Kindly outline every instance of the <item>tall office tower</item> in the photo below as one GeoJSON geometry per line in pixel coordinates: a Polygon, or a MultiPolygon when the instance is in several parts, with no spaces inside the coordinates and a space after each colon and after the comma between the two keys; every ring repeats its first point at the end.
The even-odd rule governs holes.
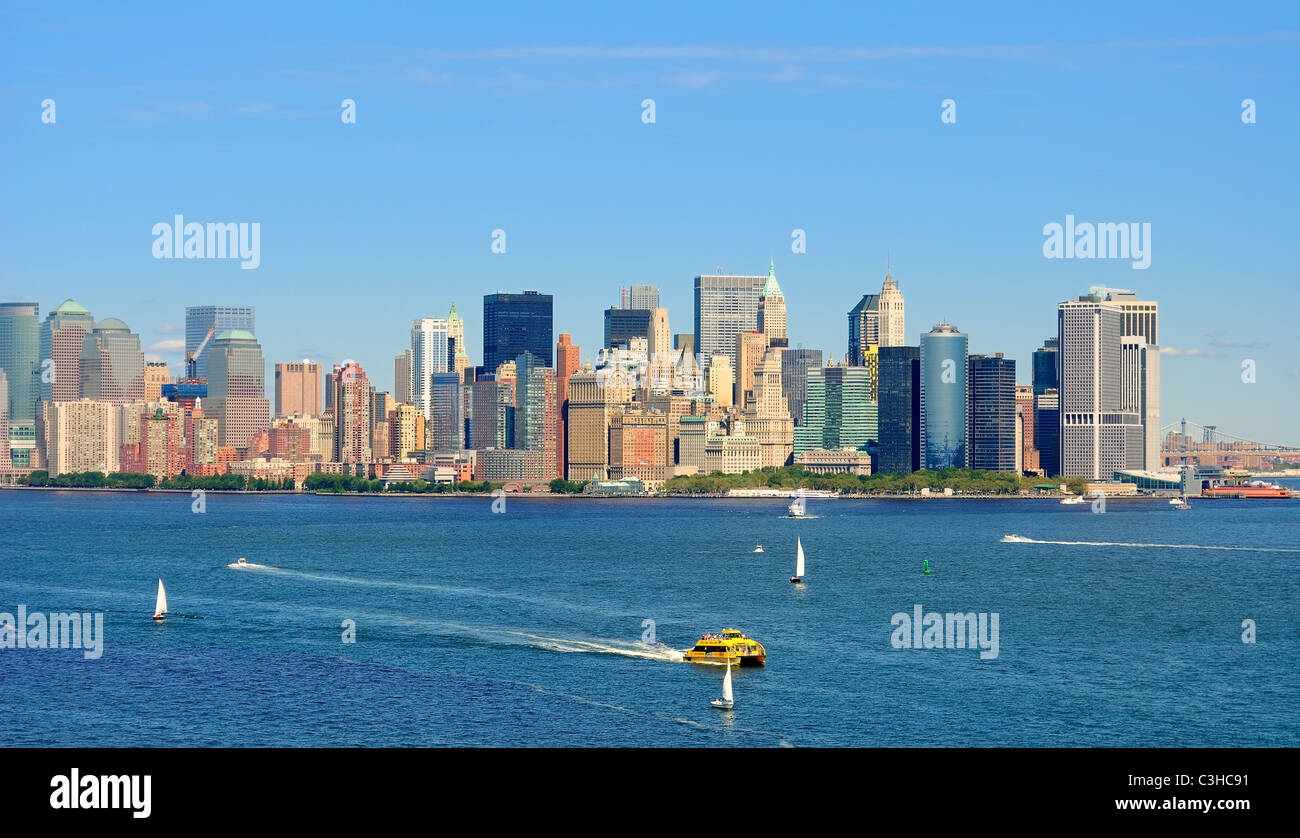
{"type": "Polygon", "coordinates": [[[398,403],[395,408],[390,434],[391,453],[397,460],[403,460],[412,456],[413,452],[426,450],[426,422],[423,414],[414,405],[398,403]]]}
{"type": "Polygon", "coordinates": [[[870,398],[874,401],[878,401],[879,346],[873,344],[866,347],[863,355],[862,364],[868,371],[868,378],[870,386],[870,398]]]}
{"type": "Polygon", "coordinates": [[[659,308],[659,287],[655,285],[634,285],[630,288],[620,289],[620,307],[624,309],[635,309],[648,310],[659,308]]]}
{"type": "Polygon", "coordinates": [[[1090,293],[1058,305],[1058,335],[1060,343],[1060,437],[1061,474],[1066,477],[1080,476],[1092,479],[1111,479],[1116,471],[1142,467],[1144,457],[1141,415],[1135,410],[1125,410],[1122,386],[1121,307],[1090,293]]]}
{"type": "Polygon", "coordinates": [[[647,489],[659,489],[669,474],[667,419],[665,415],[641,409],[629,409],[612,415],[609,428],[610,480],[633,478],[641,480],[647,489]]]}
{"type": "Polygon", "coordinates": [[[904,302],[902,294],[888,269],[878,301],[879,321],[879,346],[904,346],[906,341],[905,328],[904,302]]]}
{"type": "MultiPolygon", "coordinates": [[[[225,306],[203,305],[190,307],[185,309],[186,331],[185,346],[187,355],[198,349],[211,331],[214,340],[216,335],[226,330],[241,331],[256,335],[254,306],[225,306]]],[[[208,377],[208,361],[213,346],[210,339],[202,353],[196,357],[196,373],[199,378],[208,377]]]]}
{"type": "Polygon", "coordinates": [[[823,363],[822,350],[800,349],[788,349],[781,353],[781,362],[782,386],[788,409],[795,426],[803,425],[803,411],[808,369],[821,367],[823,363]]]}
{"type": "Polygon", "coordinates": [[[694,278],[694,295],[695,353],[710,364],[714,355],[727,355],[733,371],[737,370],[737,336],[742,333],[758,331],[757,315],[759,298],[768,280],[765,276],[701,275],[694,278]]]}
{"type": "Polygon", "coordinates": [[[144,399],[144,359],[139,336],[130,332],[125,323],[116,318],[108,318],[96,323],[91,333],[85,336],[79,361],[80,390],[83,397],[113,402],[136,401],[144,399]]]}
{"type": "Polygon", "coordinates": [[[570,377],[567,424],[567,437],[568,479],[572,481],[604,480],[608,478],[610,460],[608,431],[612,416],[632,401],[632,389],[594,370],[581,370],[570,377]]]}
{"type": "Polygon", "coordinates": [[[433,421],[432,389],[432,378],[434,374],[451,371],[449,328],[448,320],[440,318],[422,318],[413,322],[410,337],[410,371],[411,403],[420,408],[429,423],[433,421]]]}
{"type": "Polygon", "coordinates": [[[1053,337],[1045,340],[1043,346],[1035,350],[1032,357],[1032,380],[1033,394],[1037,396],[1049,389],[1059,389],[1059,374],[1058,369],[1059,357],[1059,338],[1053,337]]]}
{"type": "Polygon", "coordinates": [[[714,354],[710,359],[706,372],[707,382],[707,391],[721,407],[729,407],[733,405],[734,385],[734,377],[730,354],[714,354]]]}
{"type": "Polygon", "coordinates": [[[770,263],[768,279],[760,293],[757,317],[758,330],[767,336],[771,347],[788,348],[786,302],[776,278],[773,259],[770,263]]]}
{"type": "Polygon", "coordinates": [[[463,411],[460,377],[454,372],[434,373],[432,387],[433,409],[431,450],[442,453],[459,452],[465,448],[464,431],[465,417],[463,411]]]}
{"type": "Polygon", "coordinates": [[[344,366],[336,365],[332,374],[334,414],[334,446],[338,463],[368,463],[373,461],[371,426],[372,387],[362,367],[354,361],[344,366]]]}
{"type": "Polygon", "coordinates": [[[556,347],[555,362],[556,366],[557,412],[556,463],[561,475],[567,477],[567,454],[566,450],[567,428],[567,415],[569,392],[569,377],[580,368],[579,346],[573,344],[569,333],[560,334],[556,347]]]}
{"type": "Polygon", "coordinates": [[[1059,389],[1050,388],[1034,396],[1034,445],[1039,453],[1039,463],[1045,474],[1050,477],[1058,476],[1061,472],[1060,459],[1060,432],[1059,389]]]}
{"type": "Polygon", "coordinates": [[[146,362],[143,377],[145,401],[156,401],[160,399],[163,385],[172,383],[168,366],[165,362],[146,362]]]}
{"type": "Polygon", "coordinates": [[[968,357],[967,398],[967,460],[969,468],[1012,473],[1017,472],[1015,360],[1006,358],[1001,352],[988,355],[972,355],[968,357]]]}
{"type": "Polygon", "coordinates": [[[255,434],[269,426],[269,401],[265,396],[265,364],[260,345],[252,333],[245,330],[224,330],[216,334],[207,347],[208,370],[207,397],[203,399],[203,409],[207,415],[218,420],[219,445],[245,449],[255,434]]]}
{"type": "Polygon", "coordinates": [[[865,364],[865,356],[869,346],[880,344],[880,313],[879,308],[880,294],[866,294],[848,314],[848,347],[847,360],[850,365],[860,366],[865,364]]]}
{"type": "Polygon", "coordinates": [[[40,400],[44,402],[74,401],[80,398],[80,360],[85,338],[94,330],[94,322],[90,312],[75,301],[68,299],[50,313],[41,325],[39,347],[41,363],[38,373],[40,381],[40,400]]]}
{"type": "Polygon", "coordinates": [[[516,359],[515,447],[541,453],[540,467],[541,473],[529,479],[548,481],[557,477],[555,454],[557,389],[554,369],[544,365],[542,359],[526,351],[516,359]]]}
{"type": "Polygon", "coordinates": [[[1040,471],[1039,452],[1035,445],[1035,408],[1033,388],[1028,385],[1015,385],[1015,399],[1020,441],[1020,470],[1024,472],[1035,472],[1040,471]]]}
{"type": "Polygon", "coordinates": [[[0,367],[7,375],[9,386],[8,416],[10,424],[33,423],[36,415],[35,406],[39,395],[40,371],[41,325],[39,321],[39,306],[35,303],[0,303],[0,367]]]}
{"type": "Polygon", "coordinates": [[[9,390],[6,372],[4,368],[0,366],[0,473],[6,472],[12,468],[12,462],[9,444],[9,419],[8,415],[9,403],[9,390]]]}
{"type": "Polygon", "coordinates": [[[409,348],[394,358],[394,398],[398,403],[413,404],[413,397],[411,381],[412,352],[409,348]]]}
{"type": "Polygon", "coordinates": [[[668,312],[666,308],[657,307],[650,310],[650,320],[647,338],[649,358],[653,359],[657,357],[669,358],[673,352],[668,312]]]}
{"type": "Polygon", "coordinates": [[[457,311],[455,303],[453,300],[447,320],[448,324],[449,349],[451,361],[450,368],[463,379],[466,371],[472,366],[466,348],[464,337],[464,323],[457,311]]]}
{"type": "Polygon", "coordinates": [[[748,399],[743,414],[746,430],[760,441],[762,467],[780,467],[786,465],[792,455],[794,434],[794,427],[782,389],[781,370],[781,349],[773,349],[767,351],[754,367],[748,399]]]}
{"type": "Polygon", "coordinates": [[[527,352],[537,357],[548,367],[553,366],[553,296],[526,289],[522,294],[500,292],[484,296],[483,365],[490,370],[527,352]]]}
{"type": "Polygon", "coordinates": [[[805,424],[794,429],[793,454],[797,456],[807,451],[852,449],[866,451],[869,443],[878,439],[878,406],[869,399],[869,383],[867,369],[859,366],[830,366],[809,369],[807,373],[807,392],[804,410],[805,424]]]}
{"type": "Polygon", "coordinates": [[[1104,300],[1119,307],[1121,312],[1120,331],[1121,340],[1129,340],[1131,345],[1136,338],[1145,343],[1146,349],[1132,349],[1136,359],[1136,399],[1126,403],[1125,410],[1136,410],[1140,417],[1143,430],[1143,469],[1156,470],[1162,466],[1160,439],[1160,371],[1158,333],[1158,302],[1139,300],[1135,291],[1095,287],[1089,290],[1091,294],[1104,294],[1104,300]]]}
{"type": "Polygon", "coordinates": [[[1162,467],[1159,433],[1159,397],[1160,368],[1159,349],[1147,343],[1142,336],[1121,336],[1121,406],[1124,411],[1137,413],[1141,419],[1143,438],[1142,468],[1154,471],[1162,467]]]}
{"type": "Polygon", "coordinates": [[[282,417],[295,415],[310,416],[319,415],[322,409],[322,375],[319,363],[304,360],[300,362],[277,363],[274,368],[274,386],[275,416],[282,417]]]}
{"type": "Polygon", "coordinates": [[[652,310],[612,308],[604,310],[604,348],[613,348],[628,345],[633,339],[643,338],[649,341],[653,315],[652,310]]]}
{"type": "Polygon", "coordinates": [[[769,348],[768,336],[760,332],[754,331],[737,334],[735,356],[736,360],[733,402],[736,407],[743,410],[748,404],[749,395],[753,389],[755,369],[769,348]]]}
{"type": "Polygon", "coordinates": [[[107,473],[120,472],[118,432],[114,405],[105,401],[84,399],[51,401],[44,404],[48,425],[48,435],[46,441],[46,467],[51,475],[73,472],[97,471],[107,473]]]}
{"type": "Polygon", "coordinates": [[[967,446],[967,371],[968,337],[951,324],[941,323],[920,337],[920,404],[921,418],[920,441],[923,469],[968,468],[967,446]]]}
{"type": "Polygon", "coordinates": [[[501,449],[513,447],[515,383],[513,378],[498,380],[494,378],[480,378],[470,385],[473,393],[472,402],[470,448],[477,450],[492,448],[501,449]]]}
{"type": "Polygon", "coordinates": [[[878,383],[879,440],[877,461],[873,464],[875,472],[908,473],[917,471],[921,466],[920,427],[920,350],[918,346],[882,346],[879,350],[878,383]]]}

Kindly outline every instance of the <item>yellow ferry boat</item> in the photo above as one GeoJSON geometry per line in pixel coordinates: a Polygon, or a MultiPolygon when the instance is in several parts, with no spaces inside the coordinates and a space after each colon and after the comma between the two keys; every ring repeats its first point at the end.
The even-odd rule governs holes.
{"type": "Polygon", "coordinates": [[[685,652],[684,658],[687,662],[724,665],[728,663],[740,666],[764,666],[766,653],[761,644],[736,629],[724,629],[720,634],[704,634],[694,647],[685,652]]]}

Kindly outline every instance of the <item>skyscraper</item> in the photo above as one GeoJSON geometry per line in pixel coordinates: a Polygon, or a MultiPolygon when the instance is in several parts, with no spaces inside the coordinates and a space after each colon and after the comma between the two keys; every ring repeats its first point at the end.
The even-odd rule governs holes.
{"type": "Polygon", "coordinates": [[[646,309],[627,309],[610,307],[604,311],[604,348],[611,348],[628,345],[632,339],[640,337],[649,340],[652,327],[653,311],[646,309]]]}
{"type": "Polygon", "coordinates": [[[768,350],[768,336],[758,331],[738,333],[735,355],[736,363],[733,402],[736,407],[743,410],[747,406],[754,387],[754,371],[768,350]]]}
{"type": "Polygon", "coordinates": [[[878,393],[879,415],[879,433],[878,458],[874,465],[877,472],[897,472],[910,473],[921,469],[920,431],[921,427],[920,398],[920,350],[918,346],[882,346],[879,351],[878,393]]]}
{"type": "Polygon", "coordinates": [[[796,426],[803,424],[803,413],[808,369],[823,366],[823,354],[821,350],[801,349],[788,349],[781,353],[782,375],[782,386],[792,420],[796,426]]]}
{"type": "Polygon", "coordinates": [[[867,369],[856,366],[830,366],[813,368],[807,371],[807,393],[804,408],[804,424],[794,429],[793,452],[795,456],[810,450],[837,450],[845,448],[867,450],[868,444],[878,440],[878,406],[869,398],[869,382],[867,369]]]}
{"type": "Polygon", "coordinates": [[[1111,480],[1116,471],[1143,467],[1144,457],[1141,418],[1137,410],[1125,408],[1121,346],[1122,308],[1091,293],[1057,305],[1060,354],[1060,441],[1061,475],[1111,480]]]}
{"type": "Polygon", "coordinates": [[[449,325],[447,319],[426,317],[414,321],[410,335],[410,378],[411,402],[421,410],[430,424],[433,420],[432,375],[451,371],[449,325]]]}
{"type": "Polygon", "coordinates": [[[461,377],[453,372],[433,373],[432,390],[432,441],[429,445],[430,449],[441,453],[458,452],[466,447],[464,437],[465,418],[461,393],[461,377]]]}
{"type": "Polygon", "coordinates": [[[318,416],[322,409],[322,380],[320,364],[305,360],[300,362],[276,363],[274,370],[274,379],[275,415],[279,417],[291,416],[297,414],[304,416],[318,416]]]}
{"type": "Polygon", "coordinates": [[[553,296],[526,289],[522,294],[500,292],[484,296],[483,366],[493,371],[502,363],[513,360],[525,352],[532,353],[548,367],[553,365],[553,296]]]}
{"type": "Polygon", "coordinates": [[[741,333],[758,331],[758,300],[768,280],[767,276],[701,275],[694,278],[694,298],[695,352],[708,364],[713,355],[727,355],[733,371],[738,369],[736,337],[741,333]]]}
{"type": "MultiPolygon", "coordinates": [[[[202,305],[185,308],[186,332],[185,346],[187,355],[193,353],[203,342],[211,330],[215,340],[215,335],[226,330],[241,330],[256,335],[254,306],[228,306],[202,305]]],[[[213,346],[210,339],[202,354],[196,357],[196,375],[201,378],[208,377],[208,358],[213,346]]]]}
{"type": "Polygon", "coordinates": [[[96,323],[91,333],[84,337],[80,360],[81,393],[83,397],[114,402],[142,400],[144,396],[144,359],[139,336],[131,332],[124,322],[116,318],[108,318],[96,323]]]}
{"type": "Polygon", "coordinates": [[[1039,463],[1045,474],[1050,477],[1058,476],[1061,472],[1060,457],[1060,428],[1059,389],[1049,388],[1034,396],[1034,444],[1039,453],[1039,463]]]}
{"type": "Polygon", "coordinates": [[[398,403],[413,404],[412,386],[411,385],[412,352],[409,348],[394,358],[394,396],[398,403]]]}
{"type": "Polygon", "coordinates": [[[207,347],[209,364],[207,389],[208,395],[202,402],[205,414],[218,420],[219,445],[245,449],[254,435],[269,426],[269,402],[265,396],[265,364],[260,345],[252,333],[244,330],[224,330],[216,334],[207,347]]]}
{"type": "Polygon", "coordinates": [[[609,428],[612,417],[621,407],[632,401],[632,390],[613,377],[591,370],[582,370],[570,377],[567,419],[567,435],[566,448],[568,479],[572,481],[603,480],[609,476],[609,428]]]}
{"type": "Polygon", "coordinates": [[[0,366],[0,475],[12,469],[12,463],[9,444],[9,420],[8,416],[9,392],[7,377],[4,368],[0,366]]]}
{"type": "Polygon", "coordinates": [[[922,467],[926,469],[967,468],[967,371],[968,337],[951,324],[941,323],[920,337],[920,394],[922,467]]]}
{"type": "Polygon", "coordinates": [[[967,460],[969,468],[1012,473],[1017,472],[1016,425],[1015,360],[1005,358],[1001,352],[988,355],[971,355],[968,359],[967,398],[967,460]]]}
{"type": "Polygon", "coordinates": [[[160,399],[163,385],[172,383],[168,367],[165,362],[147,362],[144,371],[144,401],[156,401],[160,399]]]}
{"type": "Polygon", "coordinates": [[[569,392],[569,377],[579,369],[579,346],[572,344],[570,334],[564,333],[559,336],[556,347],[557,424],[556,445],[556,456],[557,470],[567,479],[567,416],[569,392]]]}
{"type": "Polygon", "coordinates": [[[334,448],[339,463],[368,463],[374,460],[372,448],[372,387],[362,367],[353,361],[345,365],[335,365],[331,378],[333,388],[334,438],[334,448]]]}
{"type": "Polygon", "coordinates": [[[1039,451],[1036,447],[1036,415],[1034,394],[1031,385],[1016,385],[1015,390],[1016,409],[1020,440],[1020,471],[1035,472],[1041,469],[1039,451]]]}
{"type": "Polygon", "coordinates": [[[464,335],[464,321],[459,315],[454,301],[453,300],[447,320],[448,325],[449,353],[450,360],[449,370],[454,372],[459,376],[463,377],[465,370],[471,366],[470,360],[466,350],[464,335]]]}
{"type": "Polygon", "coordinates": [[[851,365],[860,366],[865,363],[865,357],[868,347],[872,345],[880,345],[880,317],[879,306],[880,294],[865,294],[859,302],[848,314],[848,345],[847,360],[851,365]]]}
{"type": "Polygon", "coordinates": [[[906,341],[905,328],[904,299],[894,280],[891,273],[887,270],[878,302],[879,320],[879,345],[883,347],[890,346],[904,346],[906,341]]]}
{"type": "Polygon", "coordinates": [[[1163,466],[1159,436],[1160,364],[1159,348],[1147,343],[1141,335],[1120,336],[1122,358],[1121,371],[1122,408],[1127,412],[1136,412],[1140,418],[1143,430],[1143,451],[1141,468],[1154,471],[1163,466]]]}
{"type": "Polygon", "coordinates": [[[1058,366],[1059,362],[1059,337],[1045,339],[1043,346],[1035,350],[1032,357],[1032,385],[1034,395],[1038,395],[1049,389],[1055,389],[1059,388],[1058,366]]]}
{"type": "Polygon", "coordinates": [[[629,288],[620,289],[620,302],[621,308],[647,310],[659,308],[659,287],[655,285],[634,285],[629,288]]]}
{"type": "Polygon", "coordinates": [[[540,474],[528,476],[532,480],[550,481],[557,476],[556,459],[556,404],[557,390],[554,369],[544,365],[542,359],[526,351],[516,359],[515,446],[527,450],[540,452],[540,474]]]}
{"type": "Polygon", "coordinates": [[[788,347],[786,304],[784,296],[775,276],[774,259],[770,262],[769,275],[760,293],[757,317],[758,330],[768,336],[769,346],[781,348],[788,347]]]}
{"type": "Polygon", "coordinates": [[[33,423],[35,418],[35,406],[39,395],[40,371],[41,325],[39,321],[39,306],[35,303],[12,302],[0,304],[0,366],[6,373],[8,381],[8,415],[10,424],[33,423]]]}
{"type": "Polygon", "coordinates": [[[40,332],[40,399],[44,402],[75,401],[80,398],[80,360],[85,337],[93,331],[94,323],[90,311],[69,298],[50,313],[42,324],[40,332]]]}

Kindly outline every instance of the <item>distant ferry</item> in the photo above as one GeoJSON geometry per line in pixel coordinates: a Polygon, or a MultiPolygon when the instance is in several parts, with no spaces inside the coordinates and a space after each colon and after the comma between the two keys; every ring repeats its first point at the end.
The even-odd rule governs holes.
{"type": "Polygon", "coordinates": [[[684,658],[687,662],[724,665],[729,664],[743,666],[765,666],[765,649],[761,644],[736,629],[724,629],[721,633],[703,635],[695,646],[685,652],[684,658]]]}
{"type": "Polygon", "coordinates": [[[1215,497],[1246,498],[1292,498],[1292,493],[1289,488],[1261,481],[1252,481],[1248,483],[1243,481],[1224,480],[1215,483],[1202,491],[1202,496],[1215,497]]]}

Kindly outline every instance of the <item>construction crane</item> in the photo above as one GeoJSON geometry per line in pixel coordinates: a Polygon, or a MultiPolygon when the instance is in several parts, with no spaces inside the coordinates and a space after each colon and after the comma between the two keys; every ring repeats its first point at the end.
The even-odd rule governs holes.
{"type": "Polygon", "coordinates": [[[202,353],[209,341],[213,336],[215,332],[216,324],[214,323],[207,333],[204,339],[193,352],[187,352],[185,361],[186,365],[186,377],[192,380],[197,378],[197,359],[202,353]]]}

